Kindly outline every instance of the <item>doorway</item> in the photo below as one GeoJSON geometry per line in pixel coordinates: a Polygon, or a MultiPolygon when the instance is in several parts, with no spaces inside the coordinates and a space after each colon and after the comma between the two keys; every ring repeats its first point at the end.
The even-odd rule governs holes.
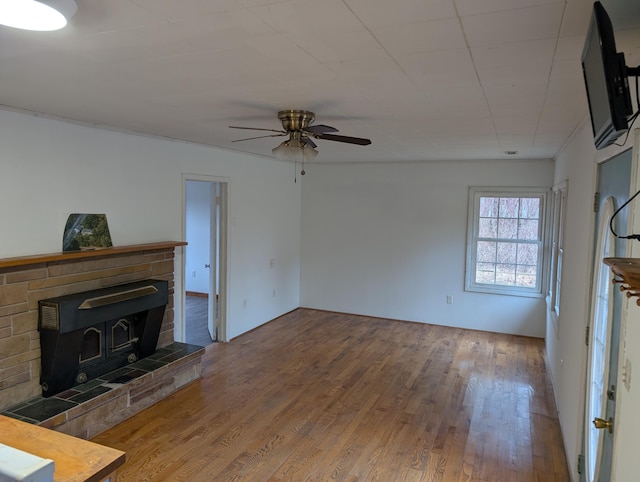
{"type": "Polygon", "coordinates": [[[184,340],[188,343],[204,346],[217,341],[226,341],[226,318],[227,216],[227,181],[219,178],[205,176],[185,175],[183,179],[184,207],[184,238],[188,243],[185,248],[184,265],[184,284],[183,303],[185,316],[183,329],[184,340]]]}
{"type": "MultiPolygon", "coordinates": [[[[623,294],[612,286],[610,270],[601,260],[605,257],[626,257],[627,241],[616,237],[610,229],[610,222],[614,214],[629,198],[632,167],[632,153],[630,149],[598,165],[596,204],[596,228],[592,275],[591,314],[586,338],[588,349],[583,430],[583,445],[584,467],[580,478],[581,482],[608,482],[611,478],[614,437],[619,348],[622,317],[623,294]]],[[[627,233],[628,215],[623,209],[613,220],[614,231],[623,236],[627,233]]]]}

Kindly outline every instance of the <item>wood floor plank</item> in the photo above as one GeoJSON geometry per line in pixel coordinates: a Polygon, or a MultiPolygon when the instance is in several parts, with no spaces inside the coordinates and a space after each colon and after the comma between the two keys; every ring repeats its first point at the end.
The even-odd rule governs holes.
{"type": "Polygon", "coordinates": [[[565,482],[569,479],[550,381],[544,363],[543,340],[467,330],[302,309],[298,309],[230,342],[208,346],[203,359],[203,378],[119,425],[95,437],[93,441],[127,451],[127,461],[119,472],[119,481],[351,481],[535,481],[565,482]]]}

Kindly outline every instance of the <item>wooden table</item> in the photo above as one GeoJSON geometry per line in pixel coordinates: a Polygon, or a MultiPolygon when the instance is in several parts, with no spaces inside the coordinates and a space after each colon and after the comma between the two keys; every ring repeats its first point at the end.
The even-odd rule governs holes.
{"type": "Polygon", "coordinates": [[[54,481],[75,482],[97,482],[106,480],[116,481],[115,470],[125,463],[125,452],[104,446],[48,429],[0,415],[0,443],[7,445],[43,458],[54,460],[55,464],[54,481]]]}

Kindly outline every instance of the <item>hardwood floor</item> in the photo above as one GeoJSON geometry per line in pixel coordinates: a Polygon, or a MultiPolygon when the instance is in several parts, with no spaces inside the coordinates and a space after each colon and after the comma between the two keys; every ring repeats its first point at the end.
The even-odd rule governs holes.
{"type": "Polygon", "coordinates": [[[186,333],[185,340],[188,343],[203,346],[207,346],[213,342],[208,330],[208,297],[187,295],[185,298],[186,333]]]}
{"type": "Polygon", "coordinates": [[[447,481],[569,481],[569,477],[551,387],[544,363],[543,340],[412,323],[299,309],[225,344],[210,344],[203,359],[203,378],[92,440],[127,452],[127,462],[119,472],[119,481],[447,481]]]}

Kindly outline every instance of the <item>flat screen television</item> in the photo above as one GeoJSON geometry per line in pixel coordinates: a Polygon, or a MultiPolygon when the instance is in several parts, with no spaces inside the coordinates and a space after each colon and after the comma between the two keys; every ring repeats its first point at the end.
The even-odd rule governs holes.
{"type": "Polygon", "coordinates": [[[595,145],[596,149],[602,149],[614,143],[629,128],[628,121],[633,112],[628,82],[628,73],[623,53],[618,53],[615,44],[614,32],[611,21],[606,11],[600,2],[596,1],[593,6],[593,11],[582,55],[582,65],[588,100],[595,145]]]}

